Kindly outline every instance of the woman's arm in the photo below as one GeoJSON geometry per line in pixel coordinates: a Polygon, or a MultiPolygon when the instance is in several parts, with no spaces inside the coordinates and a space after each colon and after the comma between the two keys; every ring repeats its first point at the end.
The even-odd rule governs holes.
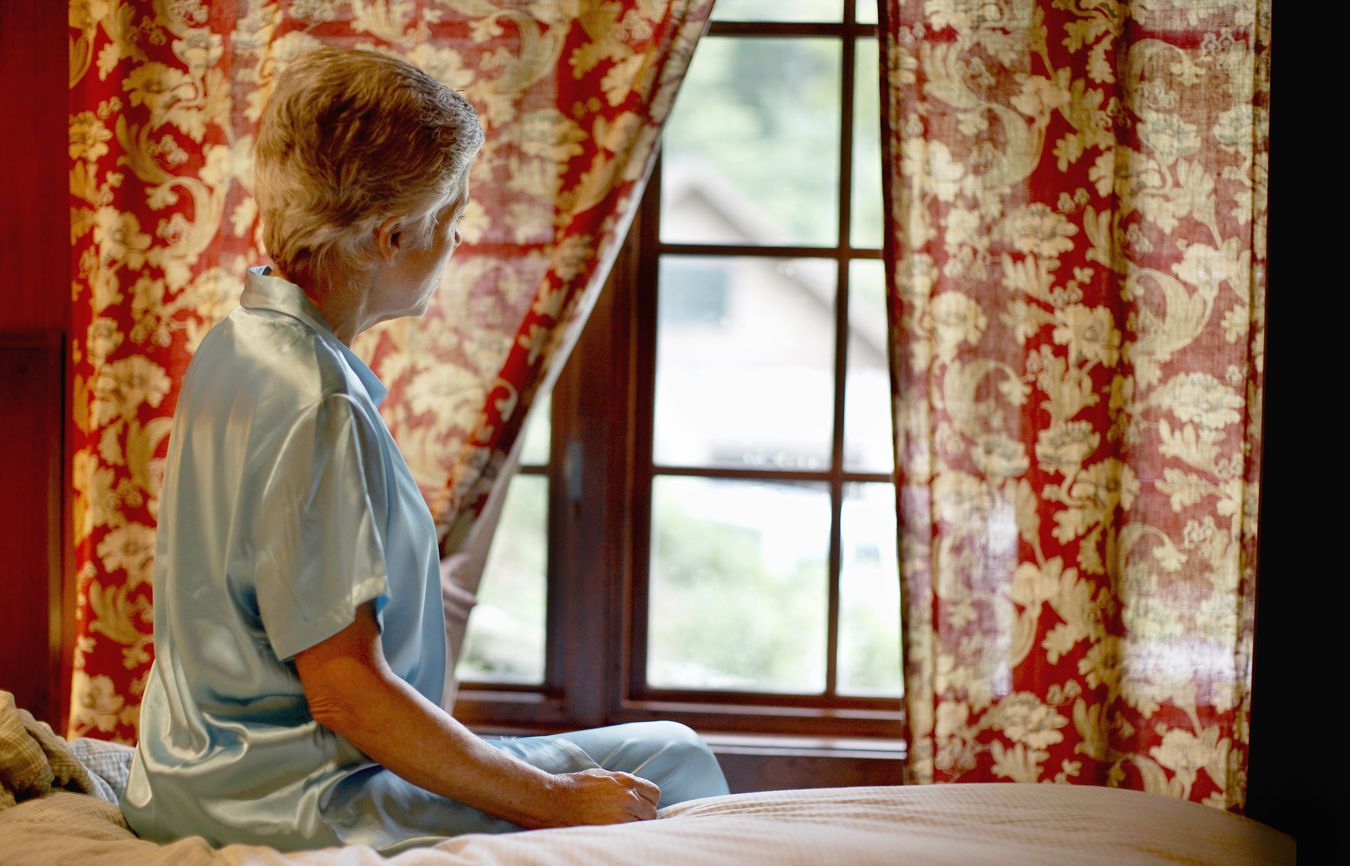
{"type": "Polygon", "coordinates": [[[342,631],[295,656],[295,664],[313,716],[318,722],[348,740],[370,758],[411,783],[528,828],[617,823],[654,818],[660,791],[652,782],[624,773],[596,770],[556,775],[540,770],[490,746],[394,674],[384,658],[372,605],[368,603],[359,608],[354,622],[342,631]]]}

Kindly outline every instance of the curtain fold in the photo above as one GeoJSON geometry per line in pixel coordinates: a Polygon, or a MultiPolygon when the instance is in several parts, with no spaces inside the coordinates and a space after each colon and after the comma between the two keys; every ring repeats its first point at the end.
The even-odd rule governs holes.
{"type": "MultiPolygon", "coordinates": [[[[265,261],[251,191],[251,152],[257,120],[278,69],[319,43],[374,48],[406,57],[469,98],[479,112],[488,140],[470,175],[474,198],[462,229],[466,239],[426,317],[388,323],[359,339],[356,348],[391,389],[382,410],[434,512],[447,558],[462,552],[504,466],[535,394],[551,385],[586,319],[639,201],[663,123],[711,8],[711,1],[535,3],[419,0],[147,2],[73,0],[70,7],[70,116],[72,281],[73,491],[77,581],[77,629],[70,734],[135,741],[140,696],[153,654],[151,572],[158,495],[172,411],[186,366],[205,331],[236,305],[245,267],[265,261]]],[[[452,587],[446,607],[465,608],[464,595],[452,587]]]]}
{"type": "Polygon", "coordinates": [[[1260,419],[1264,339],[1270,0],[1103,2],[1099,0],[888,0],[881,21],[888,295],[892,351],[911,777],[916,781],[1055,781],[1139,788],[1236,810],[1244,804],[1261,441],[1260,419]]]}

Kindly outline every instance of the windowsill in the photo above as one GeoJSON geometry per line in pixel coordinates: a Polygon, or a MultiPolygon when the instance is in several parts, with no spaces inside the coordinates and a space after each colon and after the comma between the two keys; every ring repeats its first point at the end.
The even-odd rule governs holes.
{"type": "MultiPolygon", "coordinates": [[[[794,706],[795,695],[786,697],[783,704],[737,702],[738,695],[728,695],[725,701],[713,700],[718,696],[694,695],[701,700],[640,699],[623,701],[607,712],[590,716],[598,726],[602,716],[608,724],[661,720],[680,721],[699,731],[719,736],[730,747],[859,752],[904,757],[901,739],[902,723],[899,707],[857,705],[833,706],[802,701],[794,706]]],[[[467,684],[458,692],[455,715],[474,730],[512,735],[524,735],[556,732],[586,725],[562,697],[535,692],[467,684]]]]}
{"type": "MultiPolygon", "coordinates": [[[[791,735],[704,731],[699,733],[713,751],[722,754],[811,757],[816,758],[845,758],[904,762],[907,758],[907,746],[904,741],[890,738],[796,736],[791,735]]],[[[484,724],[469,724],[470,729],[481,736],[506,736],[515,737],[536,736],[550,731],[518,725],[484,724]]]]}
{"type": "Polygon", "coordinates": [[[905,762],[907,758],[907,746],[902,740],[855,737],[818,737],[736,733],[704,732],[702,737],[717,754],[727,754],[835,758],[846,758],[905,762]]]}

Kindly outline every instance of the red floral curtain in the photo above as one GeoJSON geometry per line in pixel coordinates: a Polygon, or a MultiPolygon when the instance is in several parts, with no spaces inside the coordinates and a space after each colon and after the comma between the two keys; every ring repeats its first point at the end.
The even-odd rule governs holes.
{"type": "Polygon", "coordinates": [[[882,18],[889,288],[893,351],[911,769],[915,781],[1056,781],[1139,788],[1235,809],[1244,803],[1259,469],[1265,274],[1269,0],[1095,2],[1091,0],[890,0],[882,18]]]}
{"type": "Polygon", "coordinates": [[[462,231],[466,240],[425,318],[393,322],[363,337],[357,346],[391,390],[382,408],[437,517],[447,554],[462,545],[502,471],[533,397],[559,370],[595,299],[640,197],[664,119],[710,10],[711,1],[522,3],[499,0],[350,0],[216,0],[209,2],[74,0],[70,8],[70,137],[73,259],[74,519],[77,577],[77,636],[70,733],[134,741],[141,693],[153,650],[150,582],[157,500],[177,387],[199,338],[237,303],[246,267],[265,261],[250,186],[252,136],[275,75],[290,60],[321,43],[374,48],[404,56],[467,96],[479,112],[488,140],[470,176],[474,199],[462,231]]]}

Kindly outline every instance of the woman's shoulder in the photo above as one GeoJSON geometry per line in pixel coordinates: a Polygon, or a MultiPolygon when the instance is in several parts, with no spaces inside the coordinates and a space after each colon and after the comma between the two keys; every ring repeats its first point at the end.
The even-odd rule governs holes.
{"type": "Polygon", "coordinates": [[[334,395],[361,396],[354,384],[349,365],[334,341],[299,319],[269,310],[257,310],[240,307],[212,328],[200,344],[185,381],[185,391],[205,389],[217,398],[232,395],[236,399],[247,399],[249,395],[297,408],[314,404],[334,395]]]}

